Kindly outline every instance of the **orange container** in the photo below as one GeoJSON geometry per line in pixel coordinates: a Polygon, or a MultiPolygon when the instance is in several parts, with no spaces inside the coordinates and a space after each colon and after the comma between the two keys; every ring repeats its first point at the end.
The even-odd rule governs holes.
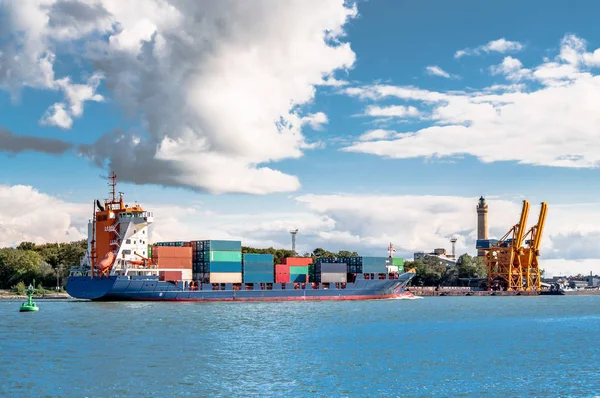
{"type": "Polygon", "coordinates": [[[172,280],[177,281],[182,280],[182,272],[180,271],[159,271],[159,280],[161,281],[165,281],[172,280]]]}
{"type": "Polygon", "coordinates": [[[169,269],[173,268],[178,269],[192,269],[192,247],[174,247],[160,246],[158,247],[154,247],[152,253],[152,260],[154,264],[157,264],[158,269],[169,269]]]}

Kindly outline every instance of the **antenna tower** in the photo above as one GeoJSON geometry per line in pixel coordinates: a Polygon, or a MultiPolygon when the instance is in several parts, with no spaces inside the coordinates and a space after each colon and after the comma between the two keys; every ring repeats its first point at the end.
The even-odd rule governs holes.
{"type": "Polygon", "coordinates": [[[394,250],[393,245],[390,241],[389,247],[388,245],[389,258],[392,258],[393,257],[392,253],[395,252],[395,248],[394,250]]]}
{"type": "Polygon", "coordinates": [[[114,172],[109,176],[110,182],[109,180],[108,184],[110,188],[110,191],[109,191],[112,198],[112,202],[116,202],[116,179],[117,177],[115,173],[114,172]]]}
{"type": "Polygon", "coordinates": [[[456,237],[452,237],[450,240],[450,241],[452,244],[452,258],[455,259],[456,259],[456,253],[455,246],[457,239],[456,237]]]}
{"type": "Polygon", "coordinates": [[[295,246],[296,240],[296,235],[298,231],[298,229],[294,229],[296,230],[290,230],[290,233],[292,237],[292,251],[295,255],[296,252],[296,248],[295,246]]]}

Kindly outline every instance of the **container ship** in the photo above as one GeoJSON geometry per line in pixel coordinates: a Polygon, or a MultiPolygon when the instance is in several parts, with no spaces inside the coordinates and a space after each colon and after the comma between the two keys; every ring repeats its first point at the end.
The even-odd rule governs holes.
{"type": "Polygon", "coordinates": [[[187,301],[195,302],[218,301],[349,300],[361,300],[414,298],[405,286],[415,275],[415,269],[404,271],[403,258],[393,258],[391,248],[389,257],[351,257],[337,258],[289,257],[282,260],[282,264],[275,264],[273,254],[242,253],[241,241],[215,240],[201,240],[185,242],[162,242],[150,244],[149,227],[153,222],[153,213],[145,210],[138,204],[131,206],[125,204],[123,194],[116,195],[116,174],[109,176],[110,196],[103,204],[98,200],[94,200],[93,217],[88,224],[88,245],[86,254],[79,265],[71,268],[66,287],[68,294],[74,298],[98,301],[187,301]]]}

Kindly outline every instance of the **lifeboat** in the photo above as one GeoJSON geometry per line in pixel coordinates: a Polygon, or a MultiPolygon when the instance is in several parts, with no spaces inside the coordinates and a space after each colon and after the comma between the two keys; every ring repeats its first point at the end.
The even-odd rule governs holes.
{"type": "Polygon", "coordinates": [[[98,264],[97,267],[100,271],[104,271],[110,267],[111,267],[115,259],[115,256],[113,252],[109,251],[104,257],[98,264]]]}

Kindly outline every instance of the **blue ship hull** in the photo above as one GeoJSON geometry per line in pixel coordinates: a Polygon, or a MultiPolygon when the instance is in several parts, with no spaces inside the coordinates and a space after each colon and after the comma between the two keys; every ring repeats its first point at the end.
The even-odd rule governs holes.
{"type": "Polygon", "coordinates": [[[70,276],[67,282],[66,289],[69,295],[78,299],[86,299],[98,301],[128,301],[132,300],[147,301],[263,301],[312,300],[360,300],[387,299],[413,295],[405,290],[407,283],[414,277],[415,273],[405,273],[398,275],[398,279],[363,279],[363,275],[359,274],[354,283],[347,283],[345,287],[336,289],[333,283],[327,289],[321,284],[314,284],[318,288],[313,288],[313,284],[307,282],[302,289],[302,284],[286,283],[272,283],[272,289],[267,289],[265,283],[263,291],[260,284],[241,284],[241,290],[234,290],[233,284],[214,284],[215,288],[220,290],[213,290],[213,284],[201,284],[197,290],[189,290],[179,285],[166,281],[159,281],[157,276],[140,277],[114,276],[102,278],[92,278],[84,276],[70,276]],[[253,287],[247,290],[246,286],[253,287]]]}

